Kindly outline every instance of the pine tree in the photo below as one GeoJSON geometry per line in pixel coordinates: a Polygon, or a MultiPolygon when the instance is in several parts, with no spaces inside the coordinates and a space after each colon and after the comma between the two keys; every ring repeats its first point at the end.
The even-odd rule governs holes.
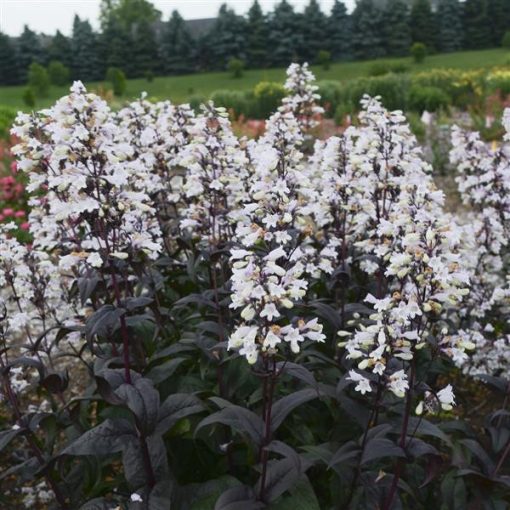
{"type": "Polygon", "coordinates": [[[327,18],[321,10],[317,0],[310,0],[304,11],[303,15],[301,19],[302,25],[303,43],[300,55],[305,61],[314,62],[318,55],[319,51],[326,49],[328,44],[327,39],[327,18]]]}
{"type": "Polygon", "coordinates": [[[82,21],[77,14],[73,22],[72,46],[73,62],[72,70],[74,78],[84,81],[89,81],[98,80],[103,78],[103,70],[98,61],[98,50],[96,36],[90,24],[87,20],[82,21]]]}
{"type": "Polygon", "coordinates": [[[410,21],[412,40],[413,43],[418,42],[425,44],[429,51],[433,50],[435,46],[435,36],[436,32],[435,19],[429,0],[415,0],[411,8],[410,21]]]}
{"type": "Polygon", "coordinates": [[[225,69],[230,59],[237,58],[246,61],[246,22],[244,18],[236,15],[234,11],[225,4],[220,7],[218,15],[209,35],[209,43],[211,46],[211,51],[214,67],[218,69],[225,69]]]}
{"type": "Polygon", "coordinates": [[[477,49],[486,48],[491,46],[492,38],[490,30],[490,23],[488,13],[488,4],[487,0],[466,0],[464,6],[464,46],[468,49],[477,49]]]}
{"type": "Polygon", "coordinates": [[[155,34],[152,23],[143,20],[134,25],[133,30],[133,39],[132,68],[128,76],[133,77],[138,77],[143,76],[147,73],[153,73],[159,71],[158,45],[156,41],[155,34]]]}
{"type": "Polygon", "coordinates": [[[25,24],[24,30],[18,40],[18,57],[19,61],[20,77],[23,82],[25,82],[27,78],[28,68],[32,62],[44,63],[44,54],[38,36],[25,24]]]}
{"type": "Polygon", "coordinates": [[[374,4],[373,0],[360,0],[357,4],[352,14],[353,34],[353,46],[354,56],[359,59],[366,59],[384,56],[385,52],[383,42],[382,11],[374,4]]]}
{"type": "Polygon", "coordinates": [[[303,39],[300,30],[300,20],[293,8],[286,0],[282,0],[274,9],[269,18],[269,41],[270,53],[269,58],[271,66],[286,66],[293,61],[299,60],[299,51],[302,46],[303,39]]]}
{"type": "Polygon", "coordinates": [[[110,16],[110,18],[103,21],[102,28],[102,32],[98,39],[98,50],[102,64],[103,72],[103,76],[107,68],[118,68],[127,74],[129,67],[132,67],[132,53],[134,44],[131,35],[127,29],[123,27],[119,21],[114,16],[110,16]]]}
{"type": "Polygon", "coordinates": [[[510,2],[507,0],[488,0],[488,10],[490,27],[490,31],[492,35],[492,46],[500,46],[503,37],[506,31],[510,29],[510,2]]]}
{"type": "Polygon", "coordinates": [[[194,61],[195,43],[184,20],[176,10],[174,10],[169,20],[165,25],[162,36],[160,51],[162,62],[162,66],[164,74],[181,74],[193,71],[195,65],[194,61]]]}
{"type": "Polygon", "coordinates": [[[388,0],[383,13],[383,30],[384,46],[386,54],[392,56],[404,56],[408,54],[411,43],[411,33],[409,21],[409,10],[407,4],[402,0],[388,0]]]}
{"type": "Polygon", "coordinates": [[[345,5],[340,0],[335,0],[328,21],[328,30],[327,30],[329,42],[328,48],[331,53],[333,60],[347,60],[352,58],[352,22],[351,18],[348,14],[345,5]]]}
{"type": "Polygon", "coordinates": [[[70,39],[57,30],[56,34],[52,38],[47,51],[48,53],[48,61],[59,61],[67,67],[71,69],[73,60],[72,56],[72,52],[71,43],[70,39]]]}
{"type": "Polygon", "coordinates": [[[19,70],[17,50],[11,39],[7,35],[0,32],[0,85],[14,85],[23,83],[19,70]]]}
{"type": "Polygon", "coordinates": [[[463,37],[462,12],[461,5],[458,0],[439,0],[437,15],[437,49],[441,52],[453,52],[462,49],[463,37]]]}
{"type": "Polygon", "coordinates": [[[261,68],[267,66],[268,54],[268,47],[267,43],[269,31],[268,24],[266,17],[263,13],[259,3],[255,0],[248,12],[247,19],[247,62],[250,67],[255,68],[261,68]]]}

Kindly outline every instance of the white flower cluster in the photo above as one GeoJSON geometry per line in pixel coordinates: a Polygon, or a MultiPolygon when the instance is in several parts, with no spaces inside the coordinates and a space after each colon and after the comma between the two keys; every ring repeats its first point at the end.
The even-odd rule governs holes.
{"type": "Polygon", "coordinates": [[[285,85],[288,95],[283,99],[282,104],[279,110],[283,113],[292,113],[303,130],[307,130],[317,126],[321,115],[324,113],[324,109],[317,104],[321,97],[317,92],[318,86],[314,84],[315,78],[312,72],[310,71],[307,63],[301,65],[293,63],[287,68],[287,79],[285,85]]]}
{"type": "Polygon", "coordinates": [[[84,261],[92,267],[100,267],[112,257],[121,259],[142,254],[155,259],[161,250],[161,232],[145,184],[150,175],[143,160],[133,146],[130,131],[122,126],[103,100],[87,92],[81,83],[75,81],[70,95],[61,99],[51,108],[33,116],[20,114],[12,131],[21,141],[12,149],[19,159],[19,168],[29,174],[30,180],[28,188],[31,193],[43,191],[42,198],[37,195],[31,201],[32,211],[29,220],[35,247],[43,249],[59,248],[66,251],[69,258],[61,262],[67,266],[77,265],[84,261]]]}
{"type": "Polygon", "coordinates": [[[325,338],[317,318],[307,322],[301,318],[288,319],[286,312],[305,297],[309,283],[305,273],[314,274],[317,268],[312,262],[314,250],[310,245],[311,228],[307,211],[305,207],[311,194],[311,183],[304,169],[305,161],[300,149],[303,139],[303,133],[299,124],[291,112],[284,113],[276,112],[269,121],[265,135],[248,146],[250,167],[247,192],[243,197],[238,209],[232,212],[231,218],[236,221],[235,241],[238,247],[231,251],[232,271],[232,308],[241,310],[242,321],[229,338],[229,349],[238,348],[251,364],[256,362],[260,352],[273,354],[282,346],[288,344],[293,353],[299,353],[301,343],[307,340],[322,342],[325,338]]]}
{"type": "MultiPolygon", "coordinates": [[[[49,359],[61,349],[55,344],[56,326],[75,327],[80,326],[83,311],[78,307],[70,291],[72,280],[60,271],[54,261],[46,252],[28,247],[9,236],[9,231],[0,231],[0,282],[2,306],[1,315],[6,317],[0,324],[3,337],[7,347],[17,345],[27,357],[40,356],[45,356],[49,359]]],[[[79,333],[70,333],[62,342],[69,346],[75,346],[79,341],[79,333]]],[[[15,384],[19,390],[22,381],[16,382],[22,375],[22,369],[12,368],[15,384]]]]}
{"type": "MultiPolygon", "coordinates": [[[[466,373],[510,374],[509,361],[510,330],[508,322],[508,295],[504,283],[509,274],[510,238],[510,145],[504,143],[498,147],[492,148],[480,138],[479,133],[466,132],[455,126],[452,131],[452,149],[450,153],[450,162],[456,168],[458,189],[464,203],[470,210],[459,218],[463,221],[463,263],[470,276],[472,292],[459,312],[462,320],[460,329],[453,338],[454,342],[476,346],[476,353],[470,358],[461,358],[456,360],[466,373]]],[[[505,140],[510,142],[510,110],[505,111],[503,122],[506,128],[505,140]]]]}
{"type": "Polygon", "coordinates": [[[216,108],[210,103],[202,107],[202,114],[196,117],[189,127],[190,142],[179,153],[178,164],[186,169],[181,187],[184,198],[184,204],[180,212],[180,227],[198,239],[206,241],[213,245],[217,245],[230,239],[233,234],[233,227],[229,219],[230,212],[234,207],[239,194],[244,190],[243,180],[246,179],[247,158],[232,130],[231,124],[224,108],[216,108]]]}

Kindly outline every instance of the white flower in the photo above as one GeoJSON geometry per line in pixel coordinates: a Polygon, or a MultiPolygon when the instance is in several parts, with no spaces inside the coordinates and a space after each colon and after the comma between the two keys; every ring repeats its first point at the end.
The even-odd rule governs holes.
{"type": "Polygon", "coordinates": [[[363,395],[368,392],[372,391],[369,380],[358,373],[350,369],[348,378],[346,379],[351,381],[356,382],[355,390],[360,392],[363,395]]]}

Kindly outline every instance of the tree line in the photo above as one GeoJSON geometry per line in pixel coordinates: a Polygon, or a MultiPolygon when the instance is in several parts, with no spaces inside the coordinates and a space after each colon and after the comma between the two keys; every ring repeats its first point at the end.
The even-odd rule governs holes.
{"type": "Polygon", "coordinates": [[[292,61],[316,62],[320,54],[325,52],[335,61],[408,55],[411,44],[422,42],[430,52],[449,52],[465,49],[479,49],[499,46],[506,30],[510,28],[510,0],[438,0],[434,9],[429,0],[415,0],[411,4],[404,0],[388,0],[383,4],[373,0],[359,0],[351,14],[340,0],[336,0],[329,14],[324,13],[316,0],[310,0],[303,13],[297,12],[287,0],[280,1],[270,13],[264,13],[256,0],[245,17],[240,16],[225,4],[220,7],[217,17],[205,33],[195,34],[176,10],[165,22],[160,12],[147,0],[102,0],[99,31],[94,31],[89,21],[75,15],[71,37],[67,37],[58,31],[52,36],[38,35],[27,26],[19,37],[12,38],[0,32],[0,85],[26,84],[30,65],[34,62],[45,66],[57,62],[69,70],[69,77],[86,81],[103,80],[108,68],[121,69],[127,77],[181,74],[206,70],[224,70],[232,59],[240,59],[250,68],[287,66],[292,61]]]}

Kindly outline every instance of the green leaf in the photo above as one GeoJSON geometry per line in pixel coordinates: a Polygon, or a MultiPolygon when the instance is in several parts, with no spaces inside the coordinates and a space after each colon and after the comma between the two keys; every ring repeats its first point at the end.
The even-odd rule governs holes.
{"type": "Polygon", "coordinates": [[[170,395],[163,403],[160,407],[157,427],[156,428],[156,433],[163,434],[169,430],[177,421],[187,416],[201,412],[204,410],[204,406],[200,399],[194,395],[179,393],[178,394],[170,395]]]}
{"type": "Polygon", "coordinates": [[[257,502],[252,487],[240,486],[231,488],[224,492],[218,499],[214,507],[214,510],[258,510],[266,507],[262,502],[257,502]]]}
{"type": "Polygon", "coordinates": [[[278,429],[288,415],[297,407],[302,404],[318,397],[319,393],[314,388],[305,388],[307,389],[300,390],[283,397],[274,403],[271,416],[271,428],[273,433],[278,429]]]}
{"type": "Polygon", "coordinates": [[[123,384],[115,390],[115,394],[124,401],[125,404],[137,418],[138,422],[145,434],[151,434],[154,430],[158,421],[159,407],[159,394],[153,386],[152,381],[145,378],[140,378],[132,384],[123,384]]]}
{"type": "Polygon", "coordinates": [[[283,497],[282,500],[271,505],[271,510],[321,510],[318,500],[314,492],[313,488],[308,479],[305,479],[300,482],[291,490],[291,494],[283,497]]]}
{"type": "Polygon", "coordinates": [[[396,445],[389,439],[377,437],[367,442],[362,458],[362,465],[366,464],[374,460],[385,457],[406,457],[403,449],[396,445]]]}
{"type": "Polygon", "coordinates": [[[172,376],[177,369],[187,358],[175,358],[165,361],[165,362],[150,369],[146,376],[148,378],[155,384],[158,384],[166,380],[172,376]]]}
{"type": "Polygon", "coordinates": [[[195,434],[202,428],[212,424],[219,423],[230,426],[236,432],[244,432],[253,440],[256,445],[261,445],[263,441],[263,436],[264,424],[260,417],[253,412],[240,406],[232,405],[212,414],[200,422],[196,429],[195,434]]]}
{"type": "MultiPolygon", "coordinates": [[[[301,477],[301,474],[297,468],[293,459],[289,458],[284,458],[280,460],[273,460],[268,462],[264,493],[264,499],[269,502],[273,502],[285,492],[293,488],[301,477]]],[[[259,493],[262,480],[260,476],[256,486],[256,492],[259,493]]]]}
{"type": "Polygon", "coordinates": [[[0,451],[1,451],[19,434],[23,432],[23,431],[22,427],[18,429],[11,429],[0,432],[0,451]]]}
{"type": "Polygon", "coordinates": [[[107,419],[99,425],[85,433],[74,441],[61,452],[62,455],[96,455],[101,456],[114,454],[119,452],[132,441],[136,440],[136,435],[131,423],[123,419],[107,419]]]}

